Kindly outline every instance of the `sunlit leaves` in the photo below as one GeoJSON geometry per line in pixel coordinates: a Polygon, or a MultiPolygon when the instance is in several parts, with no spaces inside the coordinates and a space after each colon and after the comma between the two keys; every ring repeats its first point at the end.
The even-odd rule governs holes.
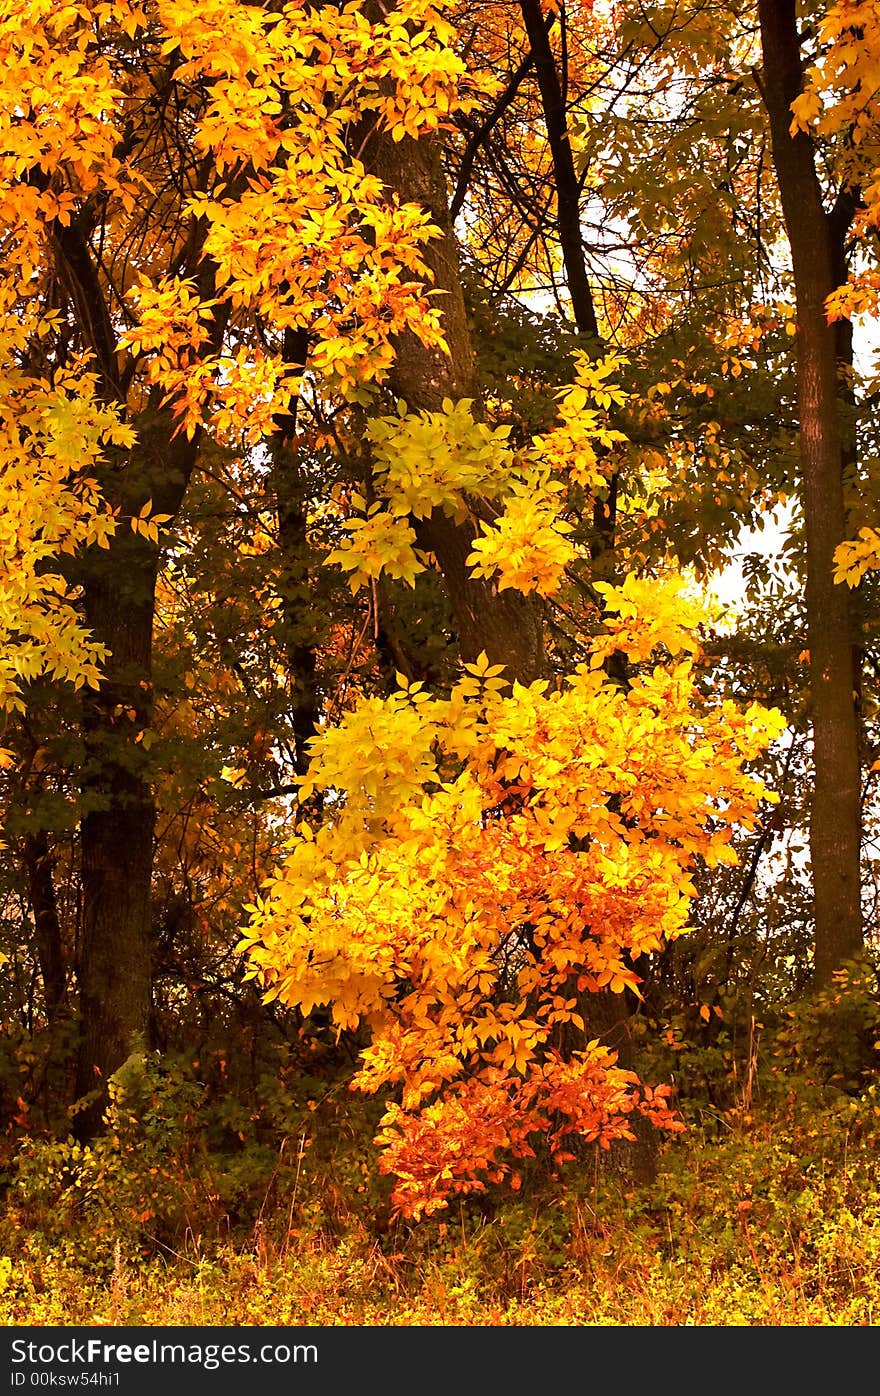
{"type": "Polygon", "coordinates": [[[159,528],[170,521],[170,515],[153,512],[153,502],[149,498],[137,514],[130,517],[130,525],[133,532],[155,544],[159,544],[159,528]]]}
{"type": "Polygon", "coordinates": [[[630,574],[619,587],[600,581],[595,583],[596,590],[602,595],[605,612],[617,618],[605,633],[594,641],[590,663],[594,668],[601,666],[616,650],[624,653],[631,662],[641,663],[661,646],[671,657],[683,652],[696,653],[699,647],[695,630],[705,613],[702,603],[695,599],[687,600],[680,579],[640,578],[630,574]]]}
{"type": "MultiPolygon", "coordinates": [[[[309,370],[326,392],[357,399],[364,383],[382,379],[393,361],[393,337],[408,329],[432,346],[444,347],[439,308],[424,297],[424,243],[436,232],[422,208],[394,201],[351,149],[352,127],[375,120],[396,139],[428,132],[470,99],[458,90],[466,69],[449,44],[453,33],[441,14],[443,6],[407,0],[371,23],[361,5],[311,7],[293,0],[276,11],[224,0],[156,4],[164,33],[162,52],[178,57],[173,79],[182,89],[206,90],[207,102],[194,131],[195,145],[229,182],[188,200],[186,212],[205,223],[205,253],[212,259],[215,299],[237,318],[260,318],[278,329],[310,332],[309,370]]],[[[135,350],[153,349],[145,370],[165,390],[189,435],[206,419],[226,438],[256,441],[271,430],[273,415],[287,410],[300,382],[278,353],[250,344],[229,355],[200,348],[215,300],[191,304],[191,290],[180,288],[175,306],[163,303],[175,294],[173,285],[157,283],[151,296],[143,285],[137,294],[140,323],[124,342],[135,350]]]]}
{"type": "Polygon", "coordinates": [[[143,384],[160,386],[189,437],[208,422],[224,441],[253,444],[272,431],[273,416],[288,410],[301,379],[279,352],[278,335],[286,329],[309,332],[309,370],[323,393],[358,399],[367,383],[383,379],[393,360],[393,338],[408,329],[434,348],[444,349],[440,307],[424,295],[424,245],[436,231],[421,206],[397,202],[363,164],[352,132],[376,122],[396,140],[434,130],[475,99],[442,1],[407,0],[370,20],[361,4],[256,6],[233,0],[152,0],[141,8],[88,1],[64,6],[43,0],[33,6],[0,6],[0,67],[6,95],[0,116],[4,259],[25,284],[46,270],[56,229],[73,227],[84,201],[100,192],[105,201],[101,264],[121,277],[112,294],[129,297],[118,361],[136,355],[138,372],[125,380],[134,408],[143,384]],[[272,328],[269,344],[253,333],[256,319],[272,328]],[[202,275],[193,276],[192,250],[200,249],[202,275]]]}
{"type": "Polygon", "coordinates": [[[116,524],[91,474],[108,447],[129,445],[134,437],[113,411],[96,400],[94,379],[79,365],[64,373],[56,372],[54,381],[25,375],[14,366],[13,349],[23,324],[0,325],[0,708],[22,708],[22,687],[43,674],[78,687],[98,685],[102,648],[91,640],[78,612],[76,594],[64,576],[59,559],[91,545],[107,548],[116,524]]]}
{"type": "Polygon", "coordinates": [[[397,415],[372,420],[368,433],[373,446],[373,487],[377,497],[366,512],[346,519],[346,541],[329,557],[350,572],[353,591],[383,570],[409,582],[426,565],[415,549],[415,533],[401,521],[424,519],[436,509],[459,522],[472,518],[479,529],[467,562],[473,576],[492,579],[499,588],[550,596],[558,591],[566,570],[579,553],[568,537],[574,528],[564,517],[564,494],[570,484],[601,491],[607,487],[606,469],[600,467],[598,454],[624,438],[606,424],[605,408],[624,402],[624,394],[613,378],[623,361],[613,354],[598,362],[579,352],[575,357],[576,380],[559,392],[559,424],[518,453],[509,446],[510,428],[475,420],[472,400],[444,401],[440,412],[409,413],[401,403],[397,415]],[[485,505],[496,501],[491,518],[485,517],[485,505]],[[475,500],[482,501],[482,513],[474,513],[475,500]]]}
{"type": "Polygon", "coordinates": [[[375,419],[367,430],[373,446],[374,477],[391,514],[426,519],[436,507],[460,520],[468,515],[467,494],[484,499],[496,499],[508,490],[515,459],[508,443],[509,427],[491,427],[474,419],[471,399],[460,399],[456,404],[446,399],[440,412],[407,413],[403,404],[398,415],[375,419]]]}
{"type": "Polygon", "coordinates": [[[606,469],[600,466],[598,452],[607,450],[624,439],[622,433],[608,426],[606,412],[609,407],[622,405],[626,396],[613,378],[627,360],[611,353],[600,360],[591,359],[583,350],[574,354],[575,381],[558,392],[558,423],[553,430],[535,438],[533,442],[533,455],[536,460],[591,491],[607,487],[606,469]]]}
{"type": "MultiPolygon", "coordinates": [[[[880,63],[880,11],[875,0],[841,0],[816,17],[818,61],[807,70],[804,89],[792,105],[791,132],[803,131],[823,138],[838,179],[854,193],[858,207],[854,226],[872,263],[876,263],[874,243],[880,223],[880,127],[877,98],[880,63]]],[[[878,299],[876,265],[855,269],[849,283],[835,291],[828,304],[829,318],[851,317],[877,311],[878,299]]]]}
{"type": "Polygon", "coordinates": [[[467,560],[473,575],[479,577],[497,577],[499,590],[512,588],[524,593],[534,592],[548,597],[558,591],[565,570],[578,554],[566,535],[572,531],[572,525],[560,518],[558,496],[547,477],[537,475],[513,486],[498,521],[490,526],[484,524],[467,560]]]}
{"type": "MultiPolygon", "coordinates": [[[[566,1034],[584,1031],[581,995],[600,989],[639,989],[635,961],[685,930],[697,862],[732,861],[730,835],[736,824],[751,825],[764,788],[744,767],[784,725],[779,714],[701,698],[690,653],[696,611],[673,587],[626,585],[608,593],[607,648],[645,654],[658,646],[677,660],[641,672],[624,692],[598,666],[584,665],[561,686],[508,684],[483,655],[446,699],[431,697],[419,684],[363,702],[315,740],[303,797],[323,789],[334,813],[319,829],[301,826],[257,906],[243,944],[269,995],[309,1010],[328,1003],[340,1028],[368,1022],[373,1032],[354,1083],[364,1091],[397,1084],[401,1099],[387,1111],[380,1135],[399,1210],[414,1217],[508,1174],[545,1137],[558,1162],[570,1155],[575,1139],[609,1142],[628,1132],[627,1115],[641,1105],[636,1084],[595,1041],[564,1051],[566,1034]]],[[[645,1109],[661,1124],[671,1119],[660,1092],[645,1109]]]]}
{"type": "Polygon", "coordinates": [[[880,569],[880,533],[876,528],[863,527],[856,538],[840,544],[835,553],[835,581],[853,587],[857,586],[868,572],[880,569]]]}

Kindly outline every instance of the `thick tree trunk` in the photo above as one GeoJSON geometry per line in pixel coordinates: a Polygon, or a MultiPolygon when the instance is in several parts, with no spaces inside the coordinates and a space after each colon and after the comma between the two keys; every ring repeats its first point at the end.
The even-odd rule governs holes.
{"type": "MultiPolygon", "coordinates": [[[[432,139],[392,141],[390,137],[374,131],[364,157],[372,170],[400,197],[424,207],[443,234],[429,244],[426,258],[434,277],[433,287],[441,293],[445,335],[451,353],[426,348],[414,335],[406,333],[399,341],[390,387],[413,410],[439,411],[443,400],[476,397],[474,364],[439,145],[432,139]]],[[[437,557],[455,619],[462,658],[469,663],[483,650],[493,663],[505,664],[507,677],[526,683],[539,676],[543,663],[542,613],[537,599],[511,590],[499,591],[493,583],[472,578],[466,564],[476,532],[471,524],[457,524],[439,511],[417,527],[418,543],[437,557]]],[[[482,513],[481,501],[472,500],[474,511],[482,513]]]]}
{"type": "Polygon", "coordinates": [[[151,661],[157,552],[144,540],[123,534],[111,546],[105,560],[93,559],[84,588],[86,617],[95,636],[110,652],[100,690],[85,703],[86,756],[82,793],[85,811],[80,828],[83,913],[78,969],[81,1029],[76,1086],[78,1097],[98,1095],[76,1118],[76,1136],[85,1140],[95,1133],[106,1103],[106,1080],[134,1051],[146,1048],[151,994],[151,876],[156,808],[137,734],[149,728],[152,709],[151,661]]]}
{"type": "Polygon", "coordinates": [[[81,576],[86,623],[108,651],[100,689],[84,699],[85,758],[82,779],[83,815],[80,830],[82,881],[82,922],[77,971],[81,1017],[76,1085],[77,1097],[92,1096],[91,1104],[76,1115],[75,1134],[85,1141],[100,1127],[108,1079],[133,1052],[148,1047],[152,969],[151,885],[156,808],[142,735],[150,729],[153,709],[152,646],[159,549],[129,528],[125,516],[137,513],[149,498],[155,512],[173,516],[179,508],[195,461],[196,444],[174,434],[172,416],[150,410],[135,423],[139,443],[121,469],[107,469],[103,492],[123,515],[108,550],[93,548],[83,563],[81,576]]]}
{"type": "Polygon", "coordinates": [[[855,635],[848,589],[833,582],[833,553],[846,536],[843,484],[842,396],[838,379],[838,334],[826,321],[825,300],[840,282],[841,256],[832,216],[824,208],[811,139],[804,131],[791,134],[791,105],[802,89],[802,67],[794,0],[759,0],[763,54],[762,92],[770,119],[773,155],[792,258],[797,304],[797,376],[802,494],[807,550],[806,607],[810,661],[815,783],[810,832],[815,918],[815,978],[825,984],[843,961],[860,950],[863,942],[860,896],[860,764],[853,660],[855,635]]]}

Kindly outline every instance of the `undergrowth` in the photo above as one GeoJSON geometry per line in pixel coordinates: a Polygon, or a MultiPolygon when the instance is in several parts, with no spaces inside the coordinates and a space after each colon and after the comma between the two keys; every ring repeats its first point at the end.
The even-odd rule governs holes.
{"type": "Polygon", "coordinates": [[[861,968],[812,1001],[781,1011],[773,1023],[735,1023],[721,1015],[696,1025],[677,1020],[650,1028],[655,1079],[674,1078],[687,1130],[666,1143],[655,1184],[629,1187],[595,1157],[533,1179],[528,1191],[469,1198],[415,1227],[393,1219],[387,1181],[376,1173],[371,1140],[382,1103],[351,1097],[344,1084],[281,1069],[267,1076],[250,1102],[212,1089],[206,1063],[134,1058],[115,1079],[107,1133],[88,1150],[33,1133],[17,1135],[2,1178],[6,1209],[0,1225],[0,1314],[5,1324],[264,1325],[402,1324],[507,1325],[871,1325],[880,1318],[880,1188],[876,1165],[880,1135],[880,1004],[873,972],[861,968]]]}

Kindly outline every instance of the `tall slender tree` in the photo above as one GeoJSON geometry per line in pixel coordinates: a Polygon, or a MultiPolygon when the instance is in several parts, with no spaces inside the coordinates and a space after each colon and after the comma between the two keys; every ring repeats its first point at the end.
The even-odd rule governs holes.
{"type": "Polygon", "coordinates": [[[794,128],[793,105],[804,91],[804,65],[795,0],[759,0],[763,62],[758,81],[769,115],[774,163],[792,260],[797,306],[797,382],[802,498],[806,543],[806,610],[810,657],[810,684],[815,780],[810,826],[810,842],[815,914],[815,972],[818,983],[826,983],[844,960],[860,951],[863,941],[860,887],[860,838],[861,810],[856,629],[850,592],[835,582],[835,552],[848,535],[844,494],[844,469],[846,458],[845,370],[852,357],[839,329],[830,323],[825,303],[846,280],[844,243],[857,207],[851,189],[842,188],[830,206],[819,176],[813,139],[806,131],[794,128]]]}

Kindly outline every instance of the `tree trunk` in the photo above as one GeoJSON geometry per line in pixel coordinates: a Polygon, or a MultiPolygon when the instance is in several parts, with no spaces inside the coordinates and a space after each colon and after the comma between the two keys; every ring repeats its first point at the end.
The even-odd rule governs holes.
{"type": "Polygon", "coordinates": [[[790,133],[791,105],[802,89],[802,66],[794,0],[759,0],[763,54],[762,92],[770,120],[773,156],[792,259],[797,305],[797,388],[800,429],[801,482],[807,553],[806,605],[810,664],[815,783],[810,830],[815,920],[815,980],[824,985],[843,961],[859,952],[863,943],[860,892],[860,764],[853,660],[855,635],[848,589],[833,582],[834,551],[847,535],[843,488],[842,400],[838,378],[837,348],[840,337],[826,319],[825,299],[840,283],[841,256],[831,215],[824,208],[811,139],[805,132],[790,133]]]}
{"type": "Polygon", "coordinates": [[[102,484],[106,496],[123,515],[108,550],[93,548],[83,562],[81,576],[86,623],[108,651],[100,689],[84,698],[85,759],[82,778],[83,815],[80,829],[83,913],[77,972],[81,1021],[75,1092],[93,1099],[75,1118],[75,1135],[83,1141],[97,1132],[107,1100],[107,1080],[133,1052],[148,1047],[152,968],[151,927],[151,886],[156,808],[142,735],[149,730],[153,714],[152,645],[159,548],[130,529],[125,516],[135,514],[152,498],[154,512],[174,515],[178,511],[195,461],[196,443],[174,435],[171,414],[148,410],[135,423],[139,442],[121,468],[108,467],[102,484]]]}
{"type": "MultiPolygon", "coordinates": [[[[374,130],[365,155],[366,164],[402,199],[424,207],[443,234],[430,242],[425,255],[434,277],[433,287],[442,293],[444,333],[451,353],[426,348],[411,332],[400,337],[390,383],[393,392],[413,410],[439,411],[443,400],[476,397],[475,371],[461,283],[457,249],[450,218],[440,148],[434,138],[394,140],[374,130]]],[[[511,590],[499,591],[493,583],[472,577],[466,563],[477,532],[472,524],[458,524],[438,510],[428,519],[417,526],[418,546],[435,553],[456,622],[462,658],[469,663],[483,650],[493,663],[505,664],[507,678],[527,683],[539,676],[543,665],[542,611],[537,599],[511,590]]],[[[485,512],[480,500],[471,500],[475,513],[485,512]]]]}
{"type": "Polygon", "coordinates": [[[27,875],[29,898],[34,919],[37,955],[43,986],[44,1003],[47,1022],[52,1025],[64,1010],[66,995],[66,975],[63,946],[53,879],[53,860],[49,848],[46,830],[25,834],[23,859],[27,875]]]}
{"type": "Polygon", "coordinates": [[[76,1117],[75,1135],[83,1141],[96,1133],[106,1101],[106,1080],[134,1051],[146,1048],[151,994],[151,876],[156,808],[137,734],[149,728],[152,711],[151,660],[157,552],[145,540],[123,534],[112,542],[106,560],[94,559],[84,587],[86,618],[96,638],[109,648],[100,691],[85,702],[86,757],[82,791],[85,812],[80,826],[83,914],[78,969],[81,1023],[76,1088],[78,1097],[98,1095],[76,1117]]]}
{"type": "MultiPolygon", "coordinates": [[[[581,193],[568,134],[565,92],[550,41],[550,32],[539,0],[519,0],[537,78],[554,175],[556,198],[556,230],[575,323],[589,355],[599,357],[606,349],[601,337],[589,278],[581,227],[581,193]]],[[[578,1009],[585,1021],[587,1036],[599,1038],[617,1052],[620,1065],[633,1071],[637,1065],[631,1036],[632,1016],[625,996],[606,990],[578,995],[578,1009]]],[[[656,1176],[658,1159],[657,1132],[641,1114],[631,1116],[634,1140],[616,1142],[608,1154],[612,1170],[636,1182],[649,1182],[656,1176]]],[[[593,534],[590,546],[593,579],[614,580],[616,519],[619,476],[611,475],[606,499],[596,498],[593,507],[593,534]]],[[[610,679],[626,684],[625,658],[618,652],[607,660],[604,667],[610,679]]]]}
{"type": "MultiPolygon", "coordinates": [[[[556,233],[561,251],[574,321],[591,357],[600,357],[607,349],[600,336],[594,300],[590,286],[581,227],[581,193],[568,133],[565,94],[550,40],[550,31],[538,0],[521,0],[520,6],[537,77],[553,170],[556,196],[556,233]]],[[[609,480],[607,498],[595,498],[593,509],[593,534],[591,553],[593,578],[614,581],[616,520],[619,477],[616,471],[609,480]]]]}
{"type": "MultiPolygon", "coordinates": [[[[284,648],[287,671],[292,684],[291,701],[296,774],[304,775],[309,765],[308,745],[318,729],[320,710],[317,684],[316,637],[310,609],[302,600],[309,584],[310,552],[307,536],[307,510],[305,486],[295,440],[297,429],[297,403],[293,403],[290,412],[276,415],[274,433],[269,445],[280,560],[279,579],[284,648]]],[[[303,330],[286,329],[283,333],[283,357],[286,364],[305,367],[308,353],[308,334],[303,330]]]]}
{"type": "Polygon", "coordinates": [[[599,340],[599,329],[584,254],[580,215],[580,190],[567,129],[566,103],[550,41],[550,35],[539,0],[521,0],[520,6],[537,74],[550,152],[553,164],[557,214],[557,231],[575,323],[582,335],[599,340]]]}

